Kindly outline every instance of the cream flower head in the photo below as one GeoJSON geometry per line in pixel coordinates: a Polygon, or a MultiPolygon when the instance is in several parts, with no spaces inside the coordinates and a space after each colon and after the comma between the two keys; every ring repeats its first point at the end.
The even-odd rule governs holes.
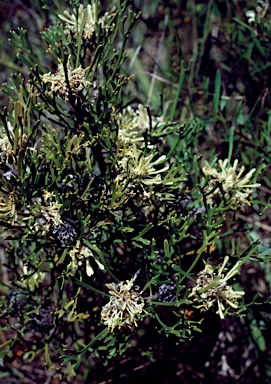
{"type": "MultiPolygon", "coordinates": [[[[6,133],[5,132],[1,132],[0,135],[0,158],[2,162],[7,162],[7,161],[9,158],[14,156],[14,151],[10,141],[6,133]]],[[[13,131],[10,122],[8,122],[8,129],[10,133],[12,138],[13,138],[13,131]]]]}
{"type": "Polygon", "coordinates": [[[0,219],[11,220],[13,226],[14,223],[17,219],[17,213],[16,208],[15,197],[14,193],[4,194],[4,193],[0,195],[0,219]]]}
{"type": "MultiPolygon", "coordinates": [[[[2,129],[0,132],[0,160],[3,162],[8,162],[9,158],[14,158],[15,153],[14,151],[14,147],[11,142],[12,140],[13,144],[15,140],[14,131],[15,130],[11,123],[8,120],[7,125],[7,126],[9,137],[8,136],[6,132],[2,129]]],[[[25,144],[27,140],[27,136],[21,132],[21,128],[19,126],[19,136],[22,142],[22,144],[25,144]]]]}
{"type": "Polygon", "coordinates": [[[62,205],[57,203],[55,194],[51,192],[45,191],[44,192],[43,196],[44,204],[42,204],[42,198],[34,198],[34,212],[35,220],[34,229],[36,232],[41,231],[42,235],[46,235],[48,233],[52,226],[54,226],[62,224],[61,216],[60,211],[62,205]]]}
{"type": "Polygon", "coordinates": [[[112,283],[106,285],[109,289],[110,299],[108,303],[102,308],[101,317],[103,322],[113,331],[115,327],[118,327],[119,329],[124,326],[132,327],[133,325],[137,326],[136,319],[138,314],[140,314],[143,310],[144,305],[144,301],[141,295],[136,291],[132,289],[135,280],[137,276],[137,274],[130,280],[126,280],[126,282],[112,283]]]}
{"type": "Polygon", "coordinates": [[[84,69],[80,66],[74,69],[73,70],[68,62],[67,65],[67,74],[69,85],[69,87],[67,83],[63,63],[59,63],[57,71],[54,75],[50,72],[41,76],[43,82],[50,85],[51,89],[49,93],[55,92],[66,100],[68,100],[69,92],[69,88],[70,86],[71,91],[75,94],[83,90],[91,84],[90,82],[86,80],[86,69],[84,69]]]}
{"type": "Polygon", "coordinates": [[[108,27],[108,20],[110,19],[110,15],[107,13],[102,17],[98,18],[97,10],[94,2],[90,4],[85,8],[82,4],[79,5],[78,12],[78,17],[74,13],[70,13],[64,10],[63,15],[58,15],[61,20],[65,22],[65,33],[68,35],[72,34],[78,35],[83,27],[82,37],[85,39],[90,39],[95,32],[96,28],[96,23],[100,25],[102,28],[107,29],[108,27]]]}
{"type": "Polygon", "coordinates": [[[78,239],[75,246],[70,250],[69,254],[71,258],[71,260],[68,266],[68,270],[70,270],[71,274],[74,275],[79,267],[83,265],[84,261],[86,264],[86,272],[88,276],[90,276],[94,274],[93,268],[91,267],[90,262],[90,258],[92,257],[96,262],[102,271],[104,268],[103,264],[99,261],[98,257],[94,255],[90,248],[87,247],[82,245],[78,239]]]}
{"type": "Polygon", "coordinates": [[[30,290],[30,291],[34,291],[36,287],[38,287],[40,283],[42,283],[47,273],[39,271],[35,272],[30,270],[24,265],[23,267],[23,271],[24,275],[28,276],[24,281],[24,283],[23,284],[28,286],[30,290]]]}
{"type": "Polygon", "coordinates": [[[154,155],[156,154],[152,153],[144,156],[143,152],[134,144],[131,148],[125,150],[118,162],[118,175],[115,180],[116,185],[125,184],[128,178],[130,182],[127,191],[131,192],[133,188],[136,184],[140,184],[143,189],[145,197],[150,197],[150,192],[145,192],[145,187],[149,187],[157,185],[162,184],[163,180],[160,174],[168,170],[168,165],[157,169],[156,166],[165,163],[166,159],[165,155],[160,156],[157,160],[153,161],[154,155]]]}
{"type": "Polygon", "coordinates": [[[211,167],[207,161],[206,164],[202,169],[204,174],[209,177],[208,184],[206,187],[207,197],[207,203],[211,205],[215,204],[216,197],[217,198],[221,199],[223,194],[226,199],[234,198],[233,199],[231,207],[235,209],[246,206],[244,205],[249,203],[248,199],[251,193],[251,188],[259,187],[261,185],[257,183],[250,183],[250,180],[253,174],[256,170],[255,168],[251,169],[248,173],[244,175],[245,168],[243,165],[238,172],[237,170],[238,162],[237,158],[234,162],[233,166],[229,165],[228,159],[223,160],[218,160],[218,167],[211,167]],[[219,183],[221,188],[215,188],[215,185],[219,183]],[[220,168],[219,170],[216,168],[220,168]],[[209,194],[207,193],[212,192],[209,194]]]}
{"type": "Polygon", "coordinates": [[[257,4],[258,4],[255,10],[249,9],[251,10],[246,11],[246,13],[245,14],[248,19],[248,23],[251,24],[255,24],[253,23],[260,24],[265,17],[268,10],[270,6],[269,0],[257,0],[257,4]]]}
{"type": "MultiPolygon", "coordinates": [[[[163,122],[163,117],[151,117],[151,121],[146,107],[141,104],[140,103],[135,111],[131,106],[129,106],[116,116],[116,120],[118,127],[118,135],[119,147],[124,148],[136,144],[137,147],[143,149],[145,144],[143,134],[147,129],[150,129],[150,126],[154,126],[158,124],[163,122]]],[[[148,148],[151,148],[150,143],[148,143],[148,148]]]]}
{"type": "MultiPolygon", "coordinates": [[[[140,103],[135,111],[129,106],[120,113],[116,115],[115,119],[118,131],[117,148],[117,160],[118,174],[115,180],[117,187],[121,185],[126,187],[126,195],[133,196],[134,187],[140,184],[143,191],[143,196],[149,198],[152,192],[144,189],[164,183],[161,174],[169,169],[169,165],[166,163],[167,159],[165,154],[155,159],[156,153],[152,144],[144,138],[144,133],[153,126],[163,123],[163,118],[149,116],[147,108],[140,103]],[[159,167],[162,163],[163,167],[159,167]],[[129,182],[127,186],[127,179],[129,182]]],[[[173,184],[168,181],[167,185],[173,184]]]]}
{"type": "Polygon", "coordinates": [[[232,287],[228,285],[227,281],[235,275],[239,273],[240,265],[241,262],[238,261],[230,271],[224,276],[223,272],[226,264],[230,258],[226,256],[222,265],[216,273],[215,268],[209,264],[206,264],[204,270],[198,273],[197,284],[192,290],[190,297],[194,297],[194,301],[202,303],[197,307],[207,311],[216,301],[218,306],[218,313],[221,319],[225,318],[224,317],[225,304],[229,304],[232,308],[237,309],[238,308],[237,301],[239,299],[244,295],[244,291],[234,291],[232,287]]]}

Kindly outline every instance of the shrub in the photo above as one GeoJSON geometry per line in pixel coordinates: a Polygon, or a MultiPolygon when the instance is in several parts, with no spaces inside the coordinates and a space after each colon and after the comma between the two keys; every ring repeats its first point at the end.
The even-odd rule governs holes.
{"type": "MultiPolygon", "coordinates": [[[[193,116],[180,121],[176,119],[179,95],[159,113],[151,106],[138,103],[125,90],[131,79],[123,70],[126,54],[125,47],[138,15],[129,9],[129,1],[120,2],[113,10],[104,13],[95,0],[85,7],[76,0],[70,0],[68,11],[45,4],[53,24],[41,33],[41,47],[34,47],[23,28],[12,33],[12,44],[19,50],[18,57],[30,71],[29,79],[18,76],[3,88],[10,98],[10,104],[2,113],[2,126],[0,142],[1,177],[0,198],[0,217],[4,242],[7,279],[2,282],[2,329],[12,336],[5,346],[6,362],[19,344],[25,360],[32,361],[44,354],[47,368],[56,369],[58,378],[71,378],[82,364],[87,368],[90,358],[108,365],[109,359],[129,351],[133,338],[144,339],[144,354],[154,354],[153,332],[172,337],[176,343],[187,341],[200,331],[206,314],[213,312],[222,319],[226,316],[244,317],[249,303],[246,299],[238,276],[245,262],[267,254],[257,241],[252,241],[248,236],[244,245],[235,234],[239,211],[250,209],[260,184],[255,181],[261,169],[243,167],[233,155],[234,130],[230,131],[227,159],[218,159],[216,155],[208,156],[209,162],[202,160],[198,141],[205,129],[202,120],[193,116]]],[[[241,231],[249,233],[246,227],[241,231]]]]}

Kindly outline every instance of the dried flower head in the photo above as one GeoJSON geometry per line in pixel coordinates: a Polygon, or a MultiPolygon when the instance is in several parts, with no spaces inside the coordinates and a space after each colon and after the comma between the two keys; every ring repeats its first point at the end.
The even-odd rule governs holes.
{"type": "Polygon", "coordinates": [[[126,282],[112,283],[106,285],[109,289],[110,296],[110,300],[102,309],[101,316],[102,320],[112,331],[116,327],[120,328],[124,326],[132,327],[133,325],[137,326],[136,319],[137,315],[141,313],[143,309],[144,305],[144,301],[141,295],[136,291],[132,289],[135,280],[137,276],[137,274],[130,280],[126,280],[126,282]]]}
{"type": "Polygon", "coordinates": [[[34,229],[36,232],[41,231],[42,235],[46,235],[50,231],[51,227],[61,224],[62,222],[60,214],[60,210],[62,205],[56,202],[56,197],[54,193],[46,191],[44,191],[43,197],[44,205],[41,198],[35,198],[34,203],[34,207],[33,212],[34,210],[35,220],[34,229]]]}
{"type": "Polygon", "coordinates": [[[36,311],[29,316],[33,319],[32,320],[29,324],[32,330],[40,332],[48,332],[54,326],[52,310],[49,306],[45,307],[39,306],[36,311]]]}
{"type": "Polygon", "coordinates": [[[51,89],[50,93],[55,92],[66,100],[68,100],[69,90],[71,90],[73,94],[77,94],[91,84],[86,78],[86,69],[84,69],[80,66],[74,69],[73,70],[68,62],[67,65],[67,76],[69,84],[67,83],[63,63],[59,63],[57,71],[54,75],[50,72],[41,76],[43,82],[50,85],[51,89]]]}
{"type": "Polygon", "coordinates": [[[240,272],[240,261],[238,261],[230,271],[224,276],[223,271],[227,262],[228,262],[229,258],[230,257],[226,256],[222,265],[218,270],[216,274],[215,268],[209,264],[206,264],[204,270],[198,273],[197,284],[192,290],[190,296],[194,297],[194,301],[202,303],[197,307],[203,310],[208,310],[216,301],[218,305],[218,313],[221,319],[225,318],[224,317],[225,304],[229,304],[232,308],[236,309],[238,308],[237,301],[239,299],[244,295],[244,291],[234,291],[232,287],[228,285],[227,281],[232,277],[240,272]]]}
{"type": "Polygon", "coordinates": [[[168,283],[167,283],[160,285],[158,290],[157,297],[157,301],[164,302],[172,302],[176,300],[177,287],[175,282],[171,281],[168,283]]]}
{"type": "Polygon", "coordinates": [[[77,221],[75,218],[75,220],[71,218],[62,218],[62,223],[58,225],[54,225],[51,230],[51,232],[54,238],[55,238],[62,248],[65,248],[67,245],[74,244],[78,237],[79,230],[77,221]]]}
{"type": "Polygon", "coordinates": [[[211,167],[207,162],[202,172],[207,176],[209,176],[208,184],[206,188],[207,196],[207,203],[211,205],[215,204],[223,198],[227,200],[233,198],[231,206],[234,209],[241,208],[250,203],[248,199],[252,192],[251,188],[258,187],[261,185],[257,183],[250,183],[251,178],[256,169],[254,168],[244,175],[245,168],[243,165],[238,172],[237,170],[238,160],[235,160],[233,166],[228,165],[228,159],[224,160],[218,160],[220,171],[215,167],[211,167]],[[215,189],[216,184],[220,184],[221,185],[215,189]]]}
{"type": "Polygon", "coordinates": [[[69,269],[71,274],[74,275],[79,267],[83,265],[85,262],[86,268],[86,272],[88,276],[90,276],[94,274],[93,268],[91,267],[90,262],[90,258],[93,258],[96,262],[101,270],[105,269],[104,268],[103,264],[99,261],[98,257],[94,255],[91,249],[85,246],[82,246],[81,242],[78,239],[75,246],[70,250],[69,254],[71,258],[71,262],[69,263],[68,268],[69,269]]]}
{"type": "Polygon", "coordinates": [[[96,24],[98,24],[104,29],[108,29],[108,22],[111,18],[109,14],[107,13],[102,17],[99,18],[96,7],[94,3],[87,5],[86,9],[81,3],[79,6],[77,15],[74,13],[70,13],[66,10],[62,16],[60,13],[59,18],[65,22],[65,29],[64,31],[66,35],[75,34],[73,35],[78,35],[83,28],[82,35],[83,39],[90,39],[96,30],[96,24]]]}

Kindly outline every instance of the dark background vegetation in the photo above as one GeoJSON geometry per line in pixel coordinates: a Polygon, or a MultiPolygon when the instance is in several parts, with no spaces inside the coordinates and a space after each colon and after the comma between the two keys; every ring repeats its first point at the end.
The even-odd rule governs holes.
{"type": "MultiPolygon", "coordinates": [[[[268,10],[262,22],[254,25],[249,25],[245,14],[248,9],[256,9],[257,1],[220,0],[200,1],[193,0],[189,1],[171,0],[167,1],[133,0],[130,7],[140,15],[129,42],[128,57],[125,69],[129,75],[134,73],[134,80],[129,83],[126,90],[127,96],[142,103],[149,103],[157,114],[161,113],[179,92],[177,112],[174,118],[182,121],[192,118],[198,119],[204,127],[195,146],[204,158],[209,158],[211,153],[217,153],[220,158],[227,158],[229,132],[231,127],[235,127],[233,158],[241,159],[244,165],[264,168],[258,181],[262,184],[258,199],[268,202],[270,195],[271,119],[270,115],[271,97],[270,69],[271,63],[271,9],[268,10]],[[186,74],[180,89],[180,75],[184,70],[186,74]]],[[[176,339],[155,333],[146,335],[142,330],[134,335],[130,349],[122,356],[109,360],[107,367],[94,358],[84,362],[80,372],[71,382],[78,383],[154,383],[159,384],[184,383],[245,383],[271,383],[271,338],[270,329],[271,317],[269,300],[271,279],[270,264],[248,262],[240,278],[249,303],[258,291],[262,296],[256,300],[260,305],[253,305],[248,309],[246,317],[221,320],[214,314],[206,314],[201,332],[190,341],[176,345],[176,339]],[[146,339],[148,344],[153,340],[153,349],[146,346],[146,339]]],[[[16,58],[14,48],[8,43],[9,31],[21,27],[26,28],[33,43],[39,45],[38,31],[46,28],[50,23],[50,15],[42,9],[41,1],[8,1],[0,0],[0,83],[6,82],[21,64],[16,58]]],[[[0,363],[0,381],[12,383],[65,383],[54,376],[57,372],[44,370],[44,361],[34,361],[30,364],[22,360],[22,349],[13,350],[13,357],[0,363]]],[[[257,205],[253,211],[239,214],[239,226],[236,230],[236,234],[246,246],[247,239],[240,229],[243,225],[250,228],[250,236],[268,246],[271,229],[269,217],[271,212],[257,205]]],[[[0,91],[0,103],[3,108],[8,102],[7,96],[0,91]]],[[[102,1],[102,7],[111,8],[113,1],[102,1]]],[[[1,344],[7,341],[6,334],[0,331],[1,344]]],[[[0,276],[5,280],[5,273],[2,267],[0,276]]],[[[226,243],[225,252],[230,248],[226,243]]]]}

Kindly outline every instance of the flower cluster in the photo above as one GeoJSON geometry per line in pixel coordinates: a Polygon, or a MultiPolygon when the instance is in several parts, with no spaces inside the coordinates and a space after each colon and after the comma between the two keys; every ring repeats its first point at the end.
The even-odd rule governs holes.
{"type": "Polygon", "coordinates": [[[28,287],[29,287],[30,291],[34,291],[36,287],[38,287],[40,283],[42,283],[47,273],[38,271],[36,272],[28,270],[28,269],[24,264],[23,268],[23,272],[25,276],[24,278],[26,279],[25,282],[28,287]]]}
{"type": "Polygon", "coordinates": [[[194,297],[194,301],[202,303],[198,307],[204,310],[208,310],[216,301],[218,306],[218,313],[221,319],[225,318],[224,317],[224,313],[225,307],[224,303],[229,304],[232,308],[236,309],[238,308],[237,301],[239,299],[244,295],[244,291],[234,291],[232,287],[227,284],[228,280],[239,272],[240,268],[240,262],[237,262],[231,270],[224,276],[223,271],[227,262],[228,262],[229,258],[230,257],[226,256],[222,265],[215,274],[215,268],[209,264],[206,264],[204,270],[198,273],[197,284],[192,290],[190,297],[194,297]]]}
{"type": "Polygon", "coordinates": [[[41,235],[46,235],[50,231],[51,227],[61,224],[62,222],[60,214],[61,204],[57,203],[55,194],[51,192],[45,191],[44,192],[43,196],[44,204],[42,204],[42,198],[35,198],[34,202],[35,208],[34,210],[35,220],[34,228],[35,232],[41,231],[41,235]]]}
{"type": "Polygon", "coordinates": [[[215,167],[211,167],[207,162],[203,170],[204,175],[209,177],[208,183],[206,187],[207,201],[208,204],[213,205],[220,202],[222,198],[227,200],[232,199],[231,208],[235,209],[244,207],[245,205],[249,203],[248,199],[251,194],[251,188],[261,186],[257,183],[251,184],[250,180],[256,168],[251,169],[247,174],[243,175],[245,170],[244,165],[237,172],[238,160],[235,160],[233,166],[230,166],[227,159],[223,161],[218,159],[220,170],[215,167]]]}
{"type": "Polygon", "coordinates": [[[78,239],[75,246],[70,250],[69,254],[71,258],[71,260],[68,266],[68,269],[72,275],[74,275],[79,267],[85,262],[86,266],[86,272],[88,276],[90,276],[94,274],[93,268],[91,267],[90,262],[90,258],[92,257],[96,262],[102,271],[104,267],[99,260],[88,247],[84,246],[83,247],[81,243],[78,239]]]}
{"type": "Polygon", "coordinates": [[[4,194],[4,193],[0,195],[0,219],[6,219],[12,220],[12,224],[17,218],[17,214],[16,210],[15,197],[14,193],[4,194]]]}
{"type": "MultiPolygon", "coordinates": [[[[2,162],[7,162],[7,161],[9,158],[14,156],[14,151],[10,141],[6,133],[5,132],[1,132],[0,141],[0,158],[2,162]]],[[[13,132],[10,122],[8,122],[8,128],[10,133],[13,132]]]]}
{"type": "Polygon", "coordinates": [[[270,5],[269,0],[257,0],[257,4],[258,4],[255,11],[253,10],[248,10],[245,14],[248,19],[248,23],[251,24],[257,24],[261,23],[262,19],[264,19],[270,5]]]}
{"type": "Polygon", "coordinates": [[[154,167],[166,161],[166,155],[160,156],[156,161],[152,161],[154,157],[154,153],[149,154],[151,155],[144,156],[143,152],[134,145],[130,150],[126,152],[126,156],[122,157],[119,162],[122,172],[117,176],[116,181],[127,179],[127,175],[133,180],[139,183],[149,186],[159,184],[162,182],[161,173],[168,170],[168,166],[164,166],[163,168],[158,170],[154,167]]]}
{"type": "Polygon", "coordinates": [[[57,71],[54,75],[50,72],[41,76],[42,80],[45,84],[49,84],[51,88],[50,93],[54,92],[62,97],[66,100],[68,100],[69,92],[70,90],[73,94],[77,94],[91,84],[86,78],[86,69],[84,69],[80,66],[72,70],[70,63],[67,63],[67,73],[68,83],[66,78],[65,71],[63,63],[59,63],[57,71]]]}
{"type": "Polygon", "coordinates": [[[112,283],[106,285],[109,289],[110,296],[110,300],[102,309],[101,316],[102,320],[112,331],[116,327],[120,328],[127,325],[129,327],[133,326],[133,325],[137,326],[136,319],[137,315],[141,313],[143,309],[144,305],[144,301],[142,297],[139,293],[132,289],[135,280],[137,276],[137,274],[130,280],[126,280],[126,282],[112,283]]]}
{"type": "MultiPolygon", "coordinates": [[[[13,159],[15,154],[15,149],[13,144],[15,140],[14,139],[14,128],[10,122],[8,120],[7,124],[8,134],[4,131],[0,131],[0,158],[1,162],[6,163],[11,159],[13,159]]],[[[21,140],[22,144],[26,143],[27,139],[26,135],[21,133],[21,140]]]]}
{"type": "Polygon", "coordinates": [[[116,120],[118,128],[118,152],[117,157],[118,159],[119,173],[116,179],[117,184],[124,183],[129,177],[133,183],[139,183],[148,186],[160,184],[162,182],[161,173],[169,169],[167,165],[162,168],[157,170],[155,167],[166,162],[166,156],[161,156],[154,160],[155,154],[153,145],[149,142],[145,142],[143,133],[151,127],[162,122],[162,118],[153,118],[151,121],[146,107],[139,105],[137,110],[135,111],[130,107],[128,107],[121,113],[117,115],[116,120]],[[144,150],[146,148],[152,152],[148,155],[146,155],[144,150]]]}
{"type": "MultiPolygon", "coordinates": [[[[145,144],[143,134],[146,130],[150,130],[150,128],[160,123],[163,123],[163,117],[154,117],[150,118],[147,108],[140,104],[139,103],[137,110],[131,109],[133,108],[129,106],[116,116],[116,120],[118,128],[118,138],[119,146],[123,148],[136,144],[139,148],[143,149],[145,144]]],[[[148,147],[151,148],[150,143],[148,143],[148,147]]]]}
{"type": "Polygon", "coordinates": [[[85,8],[81,3],[79,6],[78,11],[78,15],[73,13],[69,13],[67,10],[63,12],[63,15],[60,14],[59,17],[61,20],[65,22],[65,34],[69,36],[71,34],[78,35],[83,28],[82,35],[83,39],[90,39],[95,32],[96,28],[96,24],[98,24],[104,29],[108,29],[108,20],[110,19],[110,15],[107,13],[102,17],[98,18],[97,9],[94,3],[89,5],[85,8]]]}

